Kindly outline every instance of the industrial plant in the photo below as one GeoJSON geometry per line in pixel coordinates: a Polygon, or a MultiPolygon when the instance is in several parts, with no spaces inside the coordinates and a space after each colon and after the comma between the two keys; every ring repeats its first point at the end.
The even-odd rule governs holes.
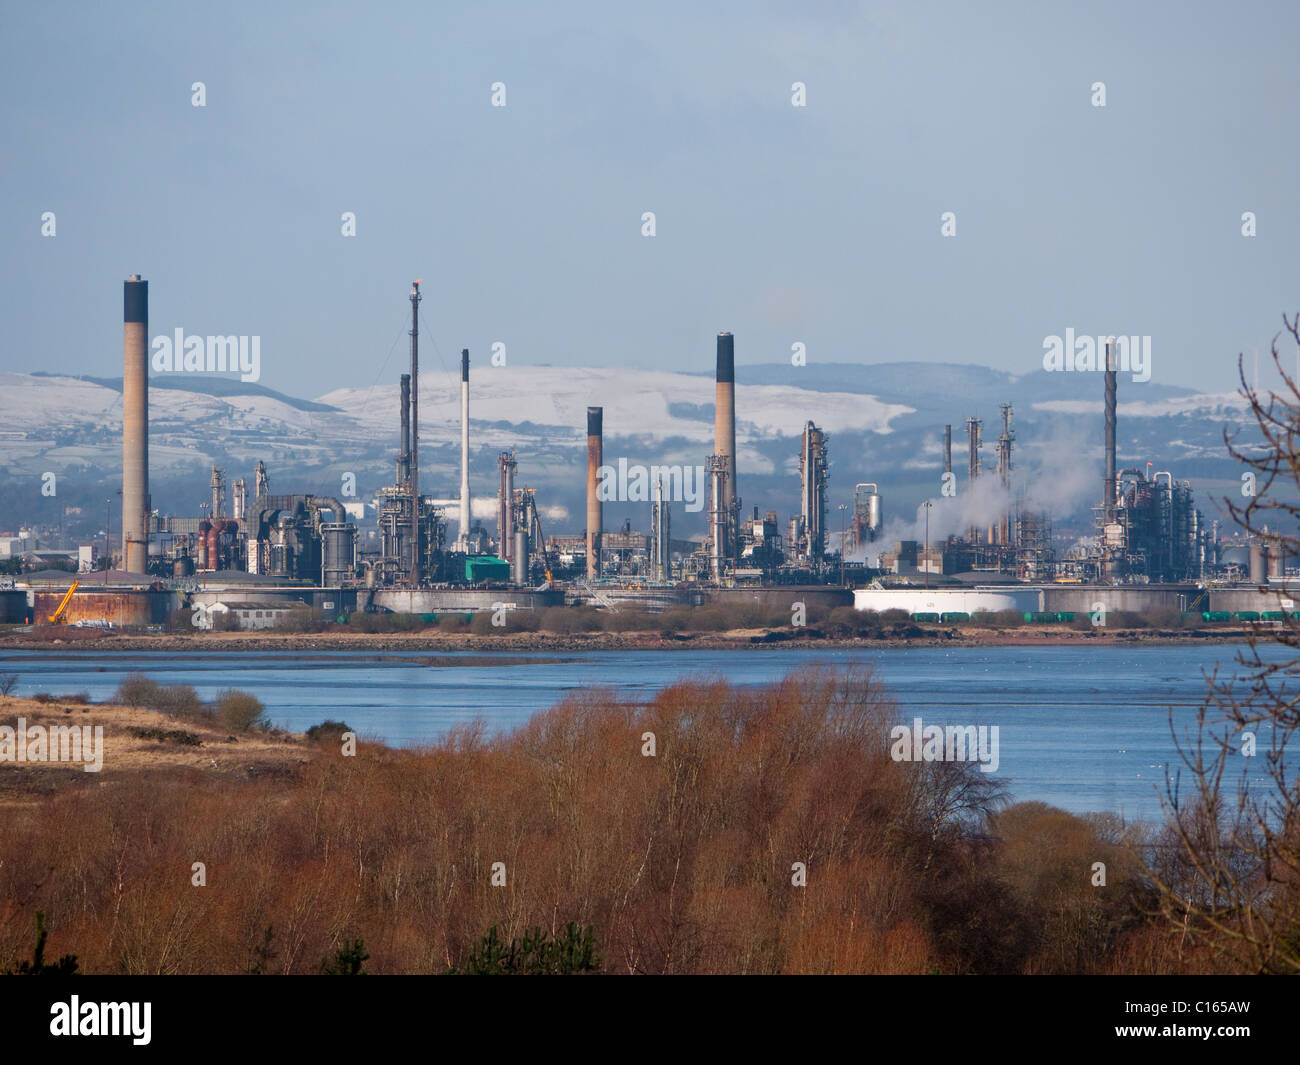
{"type": "Polygon", "coordinates": [[[698,457],[704,492],[703,531],[691,539],[674,538],[687,515],[675,512],[688,469],[651,467],[642,528],[606,529],[604,408],[586,408],[585,526],[545,530],[536,490],[520,483],[529,459],[509,449],[498,453],[495,520],[487,529],[470,521],[470,351],[460,351],[460,468],[456,490],[420,466],[420,280],[410,286],[410,368],[398,378],[393,481],[350,505],[335,497],[272,488],[273,474],[261,460],[245,474],[212,467],[199,513],[163,514],[151,508],[149,489],[148,282],[135,274],[124,283],[121,553],[91,577],[42,576],[0,593],[4,618],[133,627],[190,618],[197,627],[213,627],[224,614],[245,627],[271,627],[294,615],[344,618],[355,612],[436,615],[581,604],[611,610],[739,600],[782,604],[799,600],[928,614],[1008,609],[1042,612],[1091,609],[1099,602],[1121,610],[1170,605],[1184,611],[1270,609],[1287,582],[1285,561],[1275,543],[1222,544],[1195,505],[1191,484],[1162,469],[1117,466],[1117,344],[1108,340],[1103,385],[1103,466],[1091,533],[1067,547],[1053,536],[1054,517],[1016,477],[1013,407],[1001,403],[991,462],[985,464],[984,422],[976,411],[944,426],[933,469],[943,471],[915,515],[893,517],[911,535],[885,540],[887,507],[867,456],[832,456],[829,435],[810,418],[802,419],[790,513],[744,508],[737,448],[735,336],[725,331],[716,336],[712,446],[698,457]],[[990,502],[978,519],[931,538],[931,511],[977,497],[990,502]],[[953,424],[964,424],[967,455],[963,480],[953,468],[953,424]]]}

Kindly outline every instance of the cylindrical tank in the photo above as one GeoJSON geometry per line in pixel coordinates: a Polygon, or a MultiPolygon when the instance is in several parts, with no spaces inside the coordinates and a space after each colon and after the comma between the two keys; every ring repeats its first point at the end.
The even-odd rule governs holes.
{"type": "Polygon", "coordinates": [[[1249,578],[1252,584],[1265,584],[1265,558],[1263,545],[1253,540],[1250,545],[1249,562],[1249,578]]]}
{"type": "Polygon", "coordinates": [[[868,511],[868,526],[872,539],[881,531],[882,523],[881,496],[877,493],[872,493],[867,497],[868,511]]]}
{"type": "Polygon", "coordinates": [[[337,586],[342,584],[353,576],[355,564],[355,525],[339,522],[337,523],[323,523],[321,527],[324,579],[326,586],[337,586]]]}
{"type": "Polygon", "coordinates": [[[198,557],[198,570],[209,570],[209,536],[211,529],[211,523],[205,519],[200,521],[198,528],[198,541],[197,545],[198,557]]]}
{"type": "Polygon", "coordinates": [[[283,542],[277,543],[272,542],[270,553],[271,573],[275,576],[289,576],[293,560],[291,548],[283,542]]]}
{"type": "Polygon", "coordinates": [[[1267,558],[1268,576],[1273,577],[1282,577],[1284,572],[1284,554],[1281,544],[1270,544],[1267,551],[1267,558]]]}
{"type": "Polygon", "coordinates": [[[215,571],[221,569],[221,559],[220,538],[227,525],[225,519],[217,518],[212,521],[208,534],[208,563],[211,570],[215,571]]]}
{"type": "Polygon", "coordinates": [[[292,567],[295,563],[291,519],[286,515],[282,515],[271,530],[270,563],[270,575],[281,577],[293,577],[292,567]]]}
{"type": "Polygon", "coordinates": [[[185,577],[193,575],[194,571],[194,561],[188,554],[175,559],[173,563],[173,575],[176,577],[185,577]]]}
{"type": "Polygon", "coordinates": [[[528,583],[529,565],[529,552],[528,535],[525,530],[520,529],[515,531],[514,537],[513,560],[513,580],[515,584],[524,585],[528,583]]]}

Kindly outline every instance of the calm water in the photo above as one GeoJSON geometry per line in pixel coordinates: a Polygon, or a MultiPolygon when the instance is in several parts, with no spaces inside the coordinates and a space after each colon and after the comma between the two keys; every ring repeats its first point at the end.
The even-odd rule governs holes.
{"type": "MultiPolygon", "coordinates": [[[[1179,767],[1170,728],[1170,710],[1179,736],[1184,736],[1207,689],[1203,672],[1219,661],[1222,672],[1240,673],[1230,646],[1126,647],[904,648],[874,651],[634,651],[528,655],[545,661],[501,666],[429,666],[418,662],[432,653],[278,652],[183,657],[157,653],[2,652],[0,670],[20,675],[14,694],[88,692],[94,700],[110,698],[125,673],[140,670],[162,683],[191,683],[206,700],[228,686],[255,691],[275,724],[298,732],[325,719],[342,719],[361,733],[401,747],[435,741],[454,725],[482,717],[492,732],[512,728],[573,690],[591,686],[614,687],[627,697],[645,696],[682,677],[721,677],[738,684],[762,684],[804,665],[870,664],[884,680],[905,723],[920,715],[926,724],[999,725],[1000,765],[997,775],[1019,800],[1041,800],[1075,812],[1105,810],[1133,818],[1159,818],[1166,763],[1179,767]]],[[[441,658],[492,656],[478,652],[441,658]]]]}

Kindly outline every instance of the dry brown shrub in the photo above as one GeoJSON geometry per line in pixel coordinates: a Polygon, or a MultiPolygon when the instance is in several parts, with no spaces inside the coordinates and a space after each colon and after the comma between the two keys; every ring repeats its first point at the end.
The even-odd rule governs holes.
{"type": "Polygon", "coordinates": [[[1097,852],[1121,880],[1129,867],[1124,841],[1058,811],[1013,808],[1002,815],[1003,843],[988,839],[989,819],[924,764],[893,762],[887,748],[895,711],[870,672],[813,670],[753,689],[704,678],[675,684],[636,706],[607,690],[575,694],[512,733],[491,738],[480,723],[461,727],[427,750],[399,751],[364,742],[350,758],[335,744],[302,744],[300,768],[286,778],[171,769],[121,771],[41,804],[14,802],[0,819],[0,970],[26,950],[36,908],[48,912],[51,951],[77,954],[83,972],[311,973],[346,940],[364,938],[370,972],[440,972],[458,963],[493,924],[506,942],[538,924],[555,936],[571,921],[595,927],[605,970],[622,973],[730,973],[1062,971],[1095,943],[1094,968],[1114,967],[1116,956],[1143,970],[1173,966],[1167,940],[1142,938],[1142,923],[1124,909],[1101,911],[1112,934],[1097,936],[1093,897],[1074,889],[1073,862],[1097,852]],[[1004,930],[1023,926],[1051,931],[1024,944],[1004,930]],[[192,864],[206,863],[207,886],[191,886],[192,864]],[[794,862],[806,863],[807,887],[792,885],[794,862]],[[490,882],[496,862],[505,863],[505,887],[490,882]],[[655,756],[641,754],[647,732],[655,733],[655,756]]]}

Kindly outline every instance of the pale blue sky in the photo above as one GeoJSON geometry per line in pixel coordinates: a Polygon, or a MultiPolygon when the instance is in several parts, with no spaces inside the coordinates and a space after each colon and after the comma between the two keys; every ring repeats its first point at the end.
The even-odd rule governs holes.
{"type": "MultiPolygon", "coordinates": [[[[448,368],[466,345],[481,364],[493,340],[507,343],[510,362],[710,369],[716,331],[734,331],[738,366],[785,361],[799,340],[813,362],[952,361],[1037,372],[1047,334],[1151,334],[1154,381],[1220,391],[1234,387],[1236,351],[1264,346],[1299,302],[1292,264],[1299,244],[1295,3],[805,3],[291,4],[237,3],[0,3],[0,262],[4,327],[0,370],[120,374],[121,280],[134,271],[151,280],[151,332],[260,334],[264,385],[304,396],[372,383],[404,327],[409,280],[424,277],[426,323],[448,368]],[[358,237],[340,236],[341,212],[357,212],[358,237]],[[957,212],[957,237],[939,236],[940,214],[957,212]],[[1240,214],[1256,211],[1259,236],[1242,238],[1240,214]],[[57,237],[40,236],[41,212],[57,212],[57,237]],[[657,213],[658,236],[640,236],[641,212],[657,213]],[[807,83],[807,108],[789,104],[794,80],[807,83]],[[191,82],[206,82],[207,107],[191,107],[191,82]],[[1107,107],[1090,106],[1092,82],[1106,82],[1107,107]],[[507,84],[507,107],[489,106],[494,81],[507,84]]],[[[382,373],[398,373],[404,337],[382,373]]]]}

